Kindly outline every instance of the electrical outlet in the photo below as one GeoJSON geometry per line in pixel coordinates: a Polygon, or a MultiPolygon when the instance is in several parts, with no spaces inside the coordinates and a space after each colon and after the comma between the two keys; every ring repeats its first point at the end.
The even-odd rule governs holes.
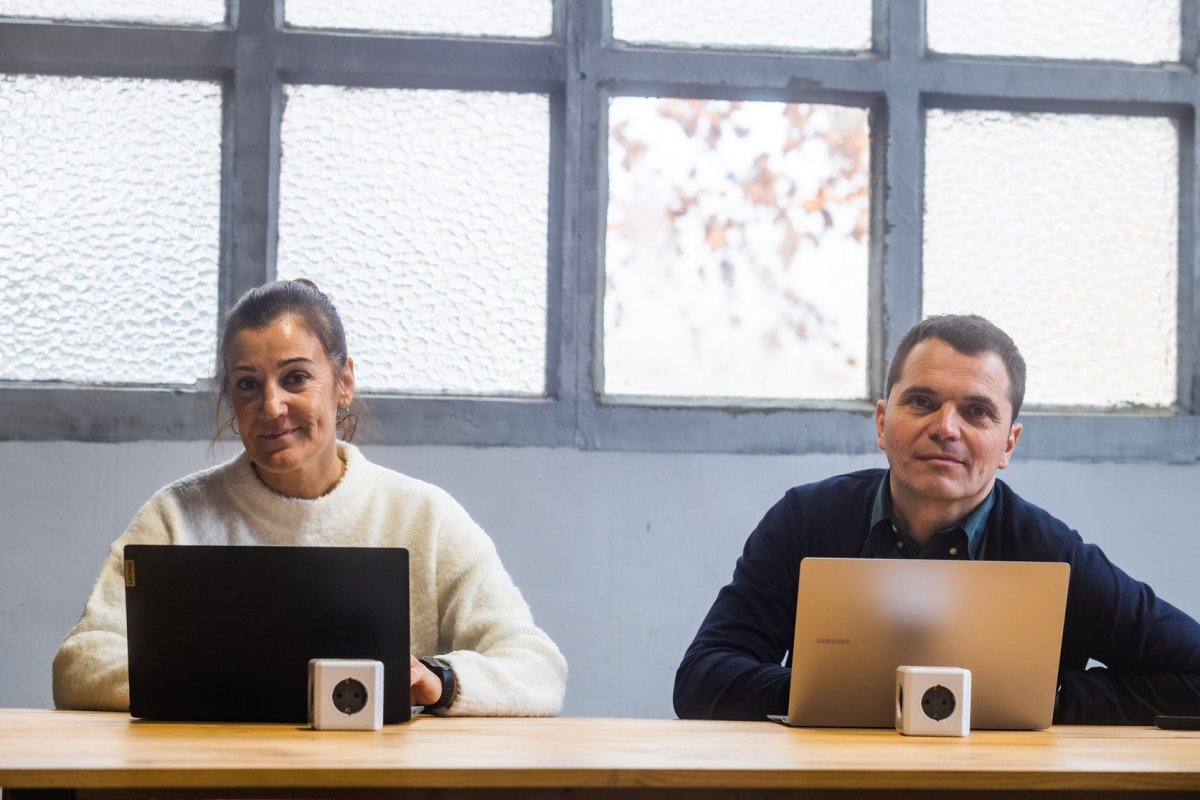
{"type": "Polygon", "coordinates": [[[373,660],[329,659],[311,659],[309,663],[308,697],[309,723],[315,730],[380,730],[383,719],[383,663],[373,660]]]}

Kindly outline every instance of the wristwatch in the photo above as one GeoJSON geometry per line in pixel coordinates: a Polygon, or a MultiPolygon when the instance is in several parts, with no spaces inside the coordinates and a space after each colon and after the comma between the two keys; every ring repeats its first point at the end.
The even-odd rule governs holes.
{"type": "Polygon", "coordinates": [[[453,703],[457,693],[457,684],[455,672],[449,663],[442,659],[434,657],[420,658],[419,662],[440,678],[442,685],[442,692],[440,696],[435,702],[425,705],[424,710],[429,711],[447,708],[453,703]]]}

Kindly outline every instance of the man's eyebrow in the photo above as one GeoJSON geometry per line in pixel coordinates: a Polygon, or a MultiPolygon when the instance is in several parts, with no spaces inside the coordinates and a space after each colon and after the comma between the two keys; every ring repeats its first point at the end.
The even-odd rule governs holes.
{"type": "Polygon", "coordinates": [[[909,386],[901,392],[901,397],[907,397],[915,395],[921,395],[938,396],[938,393],[932,387],[920,386],[909,386]]]}

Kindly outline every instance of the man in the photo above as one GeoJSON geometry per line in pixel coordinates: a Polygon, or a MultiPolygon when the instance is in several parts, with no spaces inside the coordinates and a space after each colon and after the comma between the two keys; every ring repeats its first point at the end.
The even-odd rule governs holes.
{"type": "Polygon", "coordinates": [[[804,557],[922,558],[1068,562],[1071,566],[1055,722],[1082,724],[1150,724],[1156,714],[1200,714],[1200,625],[1110,563],[1099,549],[1041,509],[1021,499],[995,475],[1008,464],[1023,429],[1016,421],[1024,395],[1025,364],[1010,336],[980,316],[931,316],[902,337],[887,375],[885,398],[877,403],[875,417],[879,447],[886,452],[889,470],[864,470],[792,489],[769,511],[749,538],[731,581],[720,592],[677,671],[674,699],[676,713],[683,718],[759,719],[787,712],[799,566],[804,557]],[[1090,658],[1105,666],[1086,669],[1090,658]]]}

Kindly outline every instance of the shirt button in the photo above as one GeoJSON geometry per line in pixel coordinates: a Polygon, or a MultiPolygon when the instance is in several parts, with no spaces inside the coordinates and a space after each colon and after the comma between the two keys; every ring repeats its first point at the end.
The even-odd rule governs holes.
{"type": "Polygon", "coordinates": [[[896,545],[898,549],[903,549],[904,545],[903,541],[897,541],[896,545]]]}
{"type": "Polygon", "coordinates": [[[949,555],[953,556],[957,555],[958,551],[956,547],[951,547],[949,550],[949,555]]]}

